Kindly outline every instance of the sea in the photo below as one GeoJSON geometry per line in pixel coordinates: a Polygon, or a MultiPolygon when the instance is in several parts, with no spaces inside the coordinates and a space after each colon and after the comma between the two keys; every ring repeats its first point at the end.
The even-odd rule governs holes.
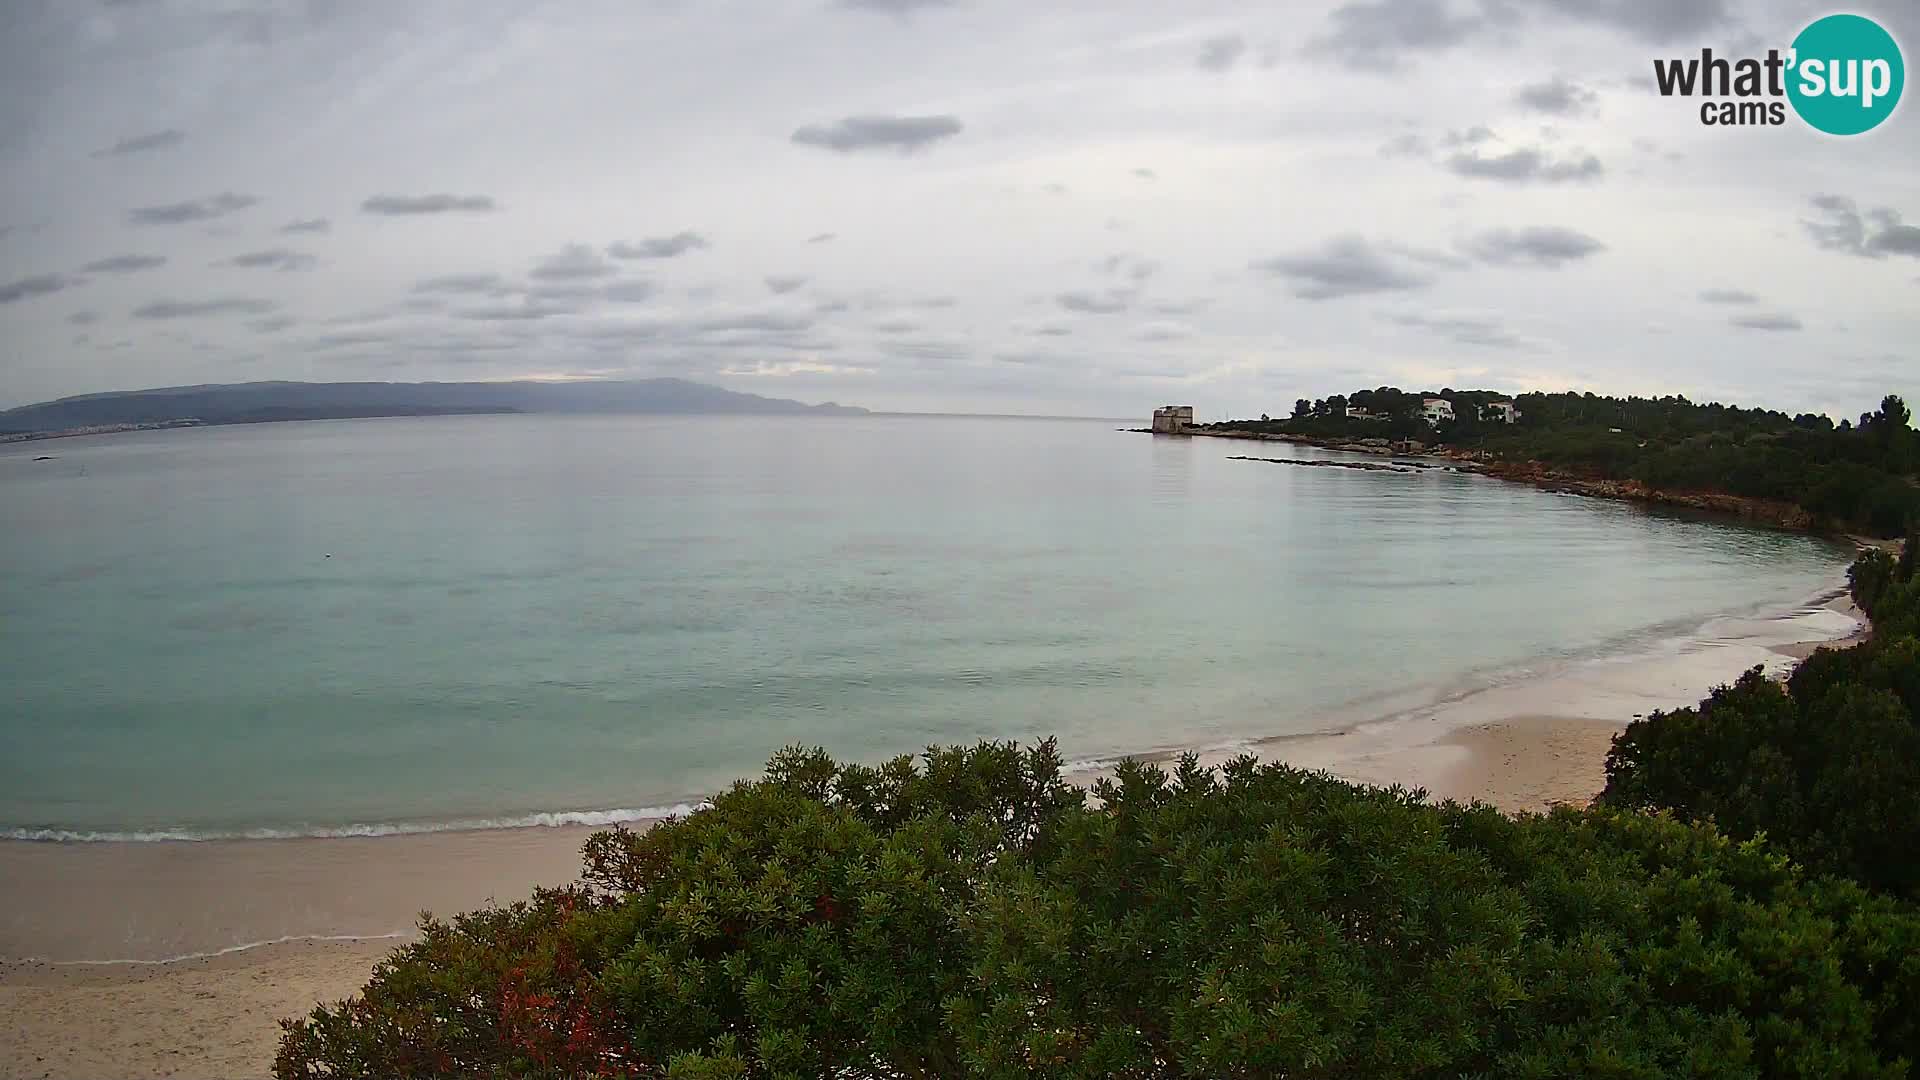
{"type": "Polygon", "coordinates": [[[1076,768],[1170,748],[1214,748],[1320,732],[1568,664],[1599,662],[1693,638],[1714,619],[1767,619],[1807,610],[1838,591],[1851,550],[1830,540],[1561,494],[1451,470],[1363,471],[1232,459],[1236,455],[1381,462],[1302,446],[1130,433],[1120,421],[918,416],[664,417],[511,415],[326,421],[138,432],[0,446],[0,838],[81,843],[394,834],[636,820],[695,805],[793,744],[869,762],[949,743],[1053,737],[1076,768]]]}

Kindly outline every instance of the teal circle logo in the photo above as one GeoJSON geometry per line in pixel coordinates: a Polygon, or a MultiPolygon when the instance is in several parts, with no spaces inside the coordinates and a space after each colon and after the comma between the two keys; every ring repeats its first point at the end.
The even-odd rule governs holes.
{"type": "Polygon", "coordinates": [[[1812,127],[1828,134],[1846,136],[1861,134],[1878,126],[1894,113],[1904,88],[1904,61],[1898,45],[1890,33],[1873,20],[1854,14],[1833,14],[1812,22],[1793,40],[1789,63],[1788,96],[1795,111],[1812,127]]]}

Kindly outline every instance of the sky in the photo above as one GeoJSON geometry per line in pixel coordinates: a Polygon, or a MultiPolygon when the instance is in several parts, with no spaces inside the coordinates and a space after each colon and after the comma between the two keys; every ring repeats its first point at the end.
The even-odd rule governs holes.
{"type": "MultiPolygon", "coordinates": [[[[1861,137],[1825,137],[1789,114],[1785,126],[1702,126],[1696,100],[1660,97],[1651,78],[1655,58],[1762,55],[1832,8],[1778,0],[1368,0],[1215,4],[1194,0],[279,0],[9,0],[0,6],[0,407],[105,390],[259,379],[425,381],[680,376],[759,394],[890,410],[1141,416],[1160,403],[1194,404],[1201,420],[1290,411],[1292,400],[1381,385],[1662,394],[1855,417],[1892,391],[1920,401],[1920,102],[1861,137]]],[[[1920,58],[1920,4],[1861,0],[1846,9],[1875,17],[1920,58]]]]}

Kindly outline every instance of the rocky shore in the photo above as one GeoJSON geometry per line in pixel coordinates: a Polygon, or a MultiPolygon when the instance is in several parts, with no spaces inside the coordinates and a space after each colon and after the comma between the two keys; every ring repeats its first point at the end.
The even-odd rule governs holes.
{"type": "Polygon", "coordinates": [[[1444,445],[1428,446],[1416,440],[1338,439],[1310,436],[1196,429],[1189,434],[1203,437],[1300,444],[1338,451],[1383,456],[1421,455],[1446,461],[1460,471],[1475,472],[1505,480],[1532,484],[1545,490],[1595,497],[1648,503],[1728,515],[1762,525],[1803,531],[1814,527],[1812,516],[1799,506],[1785,502],[1744,497],[1719,492],[1658,489],[1636,481],[1605,478],[1586,473],[1554,468],[1536,461],[1513,462],[1496,459],[1483,452],[1455,450],[1444,445]]]}

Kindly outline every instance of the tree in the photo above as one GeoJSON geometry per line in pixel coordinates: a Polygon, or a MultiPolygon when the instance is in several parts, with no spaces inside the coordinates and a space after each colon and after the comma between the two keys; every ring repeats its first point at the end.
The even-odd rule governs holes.
{"type": "Polygon", "coordinates": [[[1294,405],[1292,414],[1294,418],[1304,418],[1312,414],[1313,410],[1312,402],[1307,399],[1296,399],[1294,405]]]}
{"type": "Polygon", "coordinates": [[[1432,806],[1410,791],[1356,788],[1329,777],[1240,758],[1213,772],[1187,755],[1172,772],[1128,761],[1095,786],[1096,806],[1063,782],[1054,746],[948,748],[874,768],[836,763],[819,751],[789,750],[697,812],[644,833],[604,832],[588,841],[583,885],[438,924],[379,967],[361,995],[286,1024],[276,1076],[721,1077],[1453,1077],[1898,1077],[1917,1050],[1919,912],[1846,882],[1810,880],[1765,844],[1732,842],[1709,827],[1606,809],[1507,818],[1488,807],[1432,806]]]}

